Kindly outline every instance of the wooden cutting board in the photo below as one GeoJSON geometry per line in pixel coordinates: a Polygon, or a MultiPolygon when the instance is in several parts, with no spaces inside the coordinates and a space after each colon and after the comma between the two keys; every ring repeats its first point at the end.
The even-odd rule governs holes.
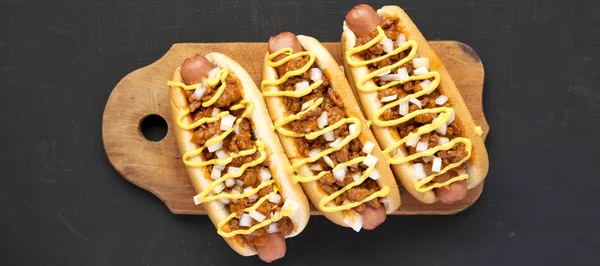
{"type": "MultiPolygon", "coordinates": [[[[199,53],[219,52],[227,55],[241,64],[253,78],[256,84],[260,84],[262,60],[266,51],[266,43],[184,43],[173,45],[165,55],[154,63],[129,73],[114,88],[105,107],[102,136],[106,153],[112,165],[125,179],[150,192],[162,200],[173,214],[206,214],[202,207],[194,205],[192,198],[195,194],[184,168],[172,129],[173,125],[170,120],[168,90],[167,82],[175,69],[187,58],[199,53]],[[159,115],[167,121],[168,129],[166,137],[158,142],[149,141],[142,135],[140,125],[142,120],[152,114],[159,115]]],[[[476,122],[484,131],[483,137],[487,136],[489,129],[482,110],[482,92],[484,77],[484,70],[480,58],[472,48],[465,44],[454,41],[431,41],[430,45],[438,54],[453,78],[476,122]]],[[[402,189],[401,192],[402,206],[392,214],[454,214],[468,207],[478,199],[483,189],[483,184],[469,191],[465,199],[453,205],[446,205],[438,203],[429,205],[419,202],[402,189]]],[[[340,43],[323,43],[338,62],[340,62],[340,43]]],[[[321,215],[313,207],[312,215],[321,215]]]]}

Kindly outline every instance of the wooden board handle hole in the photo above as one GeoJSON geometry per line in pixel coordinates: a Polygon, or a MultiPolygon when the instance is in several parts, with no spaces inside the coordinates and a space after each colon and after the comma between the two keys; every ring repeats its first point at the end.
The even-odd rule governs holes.
{"type": "Polygon", "coordinates": [[[161,116],[157,114],[151,114],[144,117],[140,120],[139,127],[140,134],[147,140],[154,142],[158,142],[164,139],[168,132],[168,128],[166,120],[161,116]]]}

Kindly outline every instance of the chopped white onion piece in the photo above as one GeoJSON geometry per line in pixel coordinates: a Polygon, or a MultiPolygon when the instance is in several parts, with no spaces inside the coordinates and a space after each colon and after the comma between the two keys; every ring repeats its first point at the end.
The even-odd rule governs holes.
{"type": "Polygon", "coordinates": [[[353,229],[354,231],[359,232],[362,228],[363,224],[362,217],[358,214],[356,212],[352,211],[352,215],[347,215],[343,218],[343,222],[353,229]]]}
{"type": "Polygon", "coordinates": [[[279,232],[279,224],[277,223],[270,223],[267,229],[268,234],[269,233],[274,233],[279,232]]]}
{"type": "Polygon", "coordinates": [[[423,159],[422,160],[426,163],[427,163],[433,159],[433,156],[425,156],[421,158],[423,159]]]}
{"type": "Polygon", "coordinates": [[[422,67],[429,68],[429,59],[425,57],[421,58],[413,58],[412,63],[414,68],[420,68],[422,67]]]}
{"type": "Polygon", "coordinates": [[[410,137],[407,139],[406,144],[408,146],[415,147],[420,138],[419,136],[411,132],[412,133],[409,133],[407,137],[410,137]],[[413,135],[415,136],[411,137],[409,136],[413,135]]]}
{"type": "Polygon", "coordinates": [[[302,104],[301,109],[301,110],[305,110],[311,106],[313,104],[315,100],[314,99],[309,101],[308,101],[302,104]]]}
{"type": "Polygon", "coordinates": [[[451,117],[446,124],[449,125],[455,120],[455,115],[456,113],[454,109],[452,108],[453,111],[451,117]]]}
{"type": "Polygon", "coordinates": [[[401,80],[405,80],[409,79],[409,74],[406,68],[404,67],[397,69],[397,74],[400,75],[401,79],[401,80]]]}
{"type": "Polygon", "coordinates": [[[249,212],[249,216],[251,217],[258,222],[261,222],[265,220],[266,218],[266,216],[260,213],[255,210],[253,210],[249,212]]]}
{"type": "Polygon", "coordinates": [[[436,97],[435,103],[438,105],[442,105],[446,103],[448,99],[448,97],[444,95],[440,95],[437,99],[436,97]]]}
{"type": "Polygon", "coordinates": [[[409,105],[408,101],[399,104],[399,114],[403,116],[407,115],[409,112],[409,105]]]}
{"type": "Polygon", "coordinates": [[[327,165],[331,167],[332,168],[336,167],[335,166],[332,160],[329,156],[325,155],[324,157],[323,155],[323,158],[327,165]]]}
{"type": "Polygon", "coordinates": [[[214,109],[213,107],[212,113],[212,117],[214,117],[218,115],[221,111],[220,109],[215,107],[214,109]]]}
{"type": "Polygon", "coordinates": [[[235,180],[232,178],[228,178],[230,179],[226,179],[225,184],[227,187],[231,187],[235,184],[235,180]]]}
{"type": "Polygon", "coordinates": [[[333,172],[334,178],[339,181],[343,181],[345,179],[345,175],[346,175],[348,169],[347,166],[343,165],[340,167],[337,168],[339,169],[334,169],[333,172]]]}
{"type": "Polygon", "coordinates": [[[348,165],[349,167],[354,168],[358,168],[358,163],[356,163],[348,165]]]}
{"type": "Polygon", "coordinates": [[[389,202],[389,201],[385,198],[381,200],[381,204],[382,202],[387,210],[389,202]]]}
{"type": "Polygon", "coordinates": [[[376,164],[378,160],[378,158],[370,154],[368,154],[363,162],[363,164],[364,164],[370,167],[374,167],[376,164]]]}
{"type": "Polygon", "coordinates": [[[450,140],[448,138],[444,137],[440,137],[438,141],[439,146],[440,145],[443,145],[449,143],[450,140]]]}
{"type": "Polygon", "coordinates": [[[318,127],[321,129],[325,128],[327,126],[328,122],[328,112],[326,111],[325,110],[317,120],[318,127]]]}
{"type": "Polygon", "coordinates": [[[406,79],[407,78],[400,74],[389,74],[385,75],[379,76],[381,81],[401,81],[406,79]]]}
{"type": "Polygon", "coordinates": [[[202,203],[200,200],[199,201],[195,195],[193,198],[195,206],[196,205],[198,205],[202,203]]]}
{"type": "Polygon", "coordinates": [[[378,171],[376,170],[378,169],[373,169],[373,170],[369,176],[371,179],[376,180],[380,177],[380,175],[378,171]]]}
{"type": "Polygon", "coordinates": [[[376,76],[378,76],[379,77],[390,74],[391,73],[391,69],[387,70],[376,76]]]}
{"type": "Polygon", "coordinates": [[[374,143],[370,141],[366,141],[363,147],[362,151],[368,154],[370,154],[373,150],[375,146],[375,144],[374,143]]]}
{"type": "Polygon", "coordinates": [[[421,75],[426,74],[430,71],[425,67],[422,67],[414,69],[413,73],[416,75],[421,75]]]}
{"type": "Polygon", "coordinates": [[[357,128],[356,124],[350,124],[348,127],[349,131],[349,134],[352,135],[356,133],[357,129],[357,128]]]}
{"type": "Polygon", "coordinates": [[[323,135],[324,139],[327,141],[334,141],[334,135],[333,131],[329,131],[324,134],[323,135]]]}
{"type": "Polygon", "coordinates": [[[220,178],[221,176],[221,170],[220,170],[215,167],[214,166],[211,172],[211,176],[210,174],[211,179],[216,180],[220,178]]]}
{"type": "Polygon", "coordinates": [[[398,96],[396,95],[398,94],[395,94],[381,98],[380,102],[384,103],[396,100],[398,96]]]}
{"type": "MultiPolygon", "coordinates": [[[[244,182],[238,179],[235,179],[235,182],[236,186],[240,187],[244,185],[244,182]]],[[[239,189],[238,190],[239,192],[239,189]]]]}
{"type": "Polygon", "coordinates": [[[319,164],[315,164],[317,163],[313,164],[310,167],[311,170],[316,171],[322,171],[323,169],[321,165],[319,164]]]}
{"type": "Polygon", "coordinates": [[[409,102],[414,104],[420,108],[422,108],[422,104],[421,101],[413,97],[410,97],[409,100],[409,102]]]}
{"type": "Polygon", "coordinates": [[[320,151],[319,149],[314,149],[309,152],[309,157],[313,157],[317,156],[320,151]]]}
{"type": "Polygon", "coordinates": [[[228,198],[223,198],[219,199],[220,202],[224,204],[228,204],[230,203],[230,199],[228,198]]]}
{"type": "Polygon", "coordinates": [[[436,133],[437,132],[442,135],[446,135],[447,127],[447,125],[446,124],[442,124],[439,128],[436,129],[436,133]]]}
{"type": "Polygon", "coordinates": [[[407,40],[405,34],[401,34],[397,37],[396,41],[396,45],[399,46],[403,45],[407,40]]]}
{"type": "Polygon", "coordinates": [[[419,84],[423,90],[426,90],[431,85],[431,81],[427,79],[426,80],[422,80],[420,84],[419,84]]]}
{"type": "Polygon", "coordinates": [[[239,225],[245,227],[250,227],[251,223],[251,218],[249,214],[243,213],[240,218],[239,221],[239,225]]]}
{"type": "Polygon", "coordinates": [[[219,150],[217,150],[215,154],[216,154],[217,158],[222,161],[226,160],[229,156],[221,149],[219,150]]]}
{"type": "Polygon", "coordinates": [[[277,204],[281,201],[281,197],[280,195],[275,193],[271,193],[269,196],[268,201],[273,203],[277,204]]]}
{"type": "MultiPolygon", "coordinates": [[[[250,194],[248,197],[248,199],[252,201],[256,199],[257,199],[257,195],[255,194],[250,194]]],[[[243,193],[250,193],[251,189],[252,190],[254,189],[251,187],[246,187],[245,189],[244,187],[243,193]]]]}
{"type": "Polygon", "coordinates": [[[239,127],[238,125],[233,125],[234,131],[236,135],[239,135],[240,134],[239,127]]]}
{"type": "Polygon", "coordinates": [[[422,163],[417,163],[413,164],[413,170],[417,179],[422,179],[426,177],[426,173],[424,169],[424,167],[422,163]]]}
{"type": "Polygon", "coordinates": [[[360,179],[362,175],[361,173],[355,173],[352,177],[355,182],[359,180],[360,180],[360,179]]]}
{"type": "Polygon", "coordinates": [[[220,67],[216,67],[212,69],[211,69],[208,74],[208,78],[212,80],[213,80],[217,77],[216,76],[221,69],[220,67]]]}
{"type": "Polygon", "coordinates": [[[213,193],[214,192],[217,194],[221,192],[222,192],[225,187],[225,184],[221,183],[217,184],[213,189],[213,193]]]}
{"type": "Polygon", "coordinates": [[[440,172],[441,170],[442,163],[442,159],[438,157],[435,157],[433,160],[432,168],[432,172],[440,172]]]}
{"type": "Polygon", "coordinates": [[[236,117],[229,114],[221,118],[220,129],[225,131],[231,129],[233,125],[236,120],[236,117]]]}
{"type": "Polygon", "coordinates": [[[195,90],[193,94],[193,97],[196,99],[201,99],[204,94],[206,90],[206,88],[202,87],[198,85],[197,85],[195,90]]]}
{"type": "Polygon", "coordinates": [[[310,86],[308,82],[309,81],[302,81],[295,84],[295,91],[301,91],[306,89],[310,86]]]}
{"type": "Polygon", "coordinates": [[[225,169],[225,166],[221,165],[219,165],[215,164],[214,166],[213,164],[213,168],[216,168],[220,170],[221,171],[225,169]]]}
{"type": "Polygon", "coordinates": [[[228,172],[226,173],[230,174],[233,174],[238,173],[241,169],[242,168],[231,166],[229,167],[228,168],[228,172]]]}
{"type": "MultiPolygon", "coordinates": [[[[289,201],[285,201],[281,208],[281,209],[286,210],[291,210],[293,214],[294,213],[300,208],[300,206],[298,202],[289,201]]],[[[276,216],[279,216],[279,212],[276,212],[276,216]]]]}
{"type": "Polygon", "coordinates": [[[322,79],[322,71],[318,68],[311,68],[311,75],[310,79],[314,81],[314,82],[321,81],[322,79]]]}
{"type": "Polygon", "coordinates": [[[342,142],[342,138],[337,138],[337,139],[329,144],[330,147],[334,148],[338,146],[342,142]]]}
{"type": "Polygon", "coordinates": [[[385,53],[389,53],[393,51],[393,41],[386,37],[385,37],[378,43],[381,44],[383,47],[383,49],[385,53]]]}
{"type": "Polygon", "coordinates": [[[421,141],[417,143],[415,150],[417,152],[422,152],[427,150],[428,148],[428,142],[424,141],[421,141]]]}
{"type": "Polygon", "coordinates": [[[261,168],[259,171],[259,175],[262,181],[265,181],[271,179],[272,176],[271,173],[268,168],[264,167],[266,168],[261,168]]]}
{"type": "Polygon", "coordinates": [[[210,152],[214,152],[222,148],[223,147],[223,143],[224,142],[221,141],[217,142],[207,146],[208,151],[210,152]]]}

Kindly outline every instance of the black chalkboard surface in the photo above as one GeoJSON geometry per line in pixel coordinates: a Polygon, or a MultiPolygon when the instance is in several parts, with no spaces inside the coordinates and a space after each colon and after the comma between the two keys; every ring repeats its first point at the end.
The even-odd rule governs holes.
{"type": "MultiPolygon", "coordinates": [[[[0,84],[3,92],[0,98],[0,178],[0,265],[239,265],[262,264],[256,257],[242,258],[228,247],[205,216],[173,215],[156,197],[121,178],[107,160],[101,139],[101,120],[104,106],[112,89],[124,75],[161,57],[176,42],[262,42],[282,30],[314,36],[322,41],[339,41],[344,14],[359,1],[97,1],[59,1],[0,1],[0,84]]],[[[313,217],[307,229],[299,236],[289,240],[287,256],[276,263],[283,265],[362,265],[366,264],[443,265],[596,265],[598,256],[600,171],[597,165],[600,127],[600,91],[595,87],[600,75],[599,3],[591,1],[407,1],[399,2],[429,40],[458,40],[471,46],[480,56],[486,70],[483,105],[491,130],[486,143],[490,158],[490,170],[482,197],[468,210],[452,216],[392,216],[376,231],[358,233],[333,225],[322,217],[313,217]]],[[[152,129],[162,121],[149,122],[150,138],[160,138],[161,131],[152,129]]],[[[370,1],[376,7],[390,2],[370,1]]]]}

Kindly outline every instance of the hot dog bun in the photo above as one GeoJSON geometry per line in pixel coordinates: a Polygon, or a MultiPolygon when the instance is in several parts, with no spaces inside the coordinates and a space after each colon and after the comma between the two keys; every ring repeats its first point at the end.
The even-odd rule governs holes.
{"type": "MultiPolygon", "coordinates": [[[[343,102],[348,117],[355,117],[360,119],[362,133],[358,137],[362,144],[369,141],[376,144],[376,140],[368,128],[368,127],[350,87],[343,74],[340,67],[326,49],[322,46],[320,42],[311,37],[298,35],[297,37],[301,44],[304,50],[314,52],[316,56],[316,62],[323,72],[329,78],[331,88],[336,91],[343,102]]],[[[398,188],[391,171],[387,165],[379,147],[376,145],[371,154],[379,159],[375,167],[382,176],[375,182],[381,187],[387,186],[391,189],[389,193],[385,198],[388,202],[384,211],[389,214],[395,210],[400,206],[400,196],[398,188]]],[[[266,104],[273,120],[276,121],[285,117],[287,112],[285,105],[280,97],[265,97],[266,104]]],[[[318,207],[320,201],[328,195],[320,188],[316,181],[302,183],[304,190],[313,204],[318,207]]],[[[288,157],[292,163],[296,162],[303,157],[298,150],[294,143],[294,138],[280,134],[281,142],[288,157]]],[[[271,67],[268,63],[269,52],[266,53],[263,68],[263,80],[277,80],[279,77],[275,68],[271,67]]],[[[344,222],[344,211],[337,211],[331,212],[323,211],[324,216],[333,222],[344,227],[350,226],[344,222]]],[[[308,165],[303,165],[298,170],[302,176],[314,176],[308,165]]],[[[262,91],[275,90],[279,90],[279,88],[273,88],[273,86],[268,86],[262,91]]]]}
{"type": "MultiPolygon", "coordinates": [[[[455,111],[457,121],[462,129],[461,136],[469,139],[472,143],[472,150],[467,169],[468,178],[466,182],[469,189],[475,187],[483,181],[488,171],[488,155],[482,138],[475,133],[476,125],[452,79],[439,58],[429,45],[426,40],[408,15],[399,6],[385,6],[376,12],[388,18],[398,18],[400,27],[408,40],[415,40],[418,44],[418,56],[429,58],[430,70],[439,72],[441,80],[437,89],[441,94],[446,95],[455,111]]],[[[363,110],[367,118],[373,119],[375,112],[382,107],[376,92],[363,92],[357,89],[357,81],[368,74],[370,70],[365,66],[352,67],[348,63],[346,52],[354,47],[357,39],[353,31],[344,23],[343,32],[341,40],[342,50],[342,56],[344,63],[345,73],[360,101],[363,110]]],[[[435,203],[438,199],[433,189],[421,193],[415,189],[416,178],[410,162],[401,164],[390,164],[396,177],[410,194],[420,201],[427,203],[435,203]]],[[[372,129],[382,149],[389,147],[398,141],[399,137],[397,132],[389,128],[373,125],[372,129]]],[[[372,79],[364,83],[364,87],[372,87],[376,86],[372,79]]],[[[355,15],[360,16],[361,12],[356,12],[348,16],[355,15]]]]}
{"type": "MultiPolygon", "coordinates": [[[[283,199],[293,202],[298,208],[292,214],[290,218],[294,224],[294,231],[285,237],[291,237],[296,235],[304,229],[309,219],[310,209],[308,202],[300,186],[290,182],[289,162],[282,148],[278,137],[272,130],[272,124],[260,92],[247,72],[236,62],[230,58],[220,53],[212,53],[205,56],[214,65],[230,71],[238,78],[242,88],[242,98],[251,100],[254,104],[254,108],[249,117],[252,123],[251,127],[257,139],[263,141],[266,147],[268,166],[283,199]]],[[[207,168],[186,166],[188,175],[196,192],[200,193],[213,183],[207,168]]],[[[170,87],[170,108],[173,121],[177,121],[178,116],[188,109],[188,101],[181,87],[170,87]]],[[[191,141],[193,130],[185,130],[173,123],[172,129],[174,130],[179,149],[182,154],[197,150],[199,145],[191,141]]],[[[215,226],[230,214],[229,210],[225,208],[223,204],[216,200],[201,203],[215,226]]],[[[256,255],[257,251],[255,247],[246,245],[240,234],[224,239],[235,251],[244,256],[256,255]]],[[[179,66],[173,74],[171,81],[182,82],[181,68],[179,66]]],[[[189,125],[192,121],[190,115],[183,117],[183,122],[189,125]]],[[[202,161],[201,156],[196,156],[197,162],[202,161]]]]}

